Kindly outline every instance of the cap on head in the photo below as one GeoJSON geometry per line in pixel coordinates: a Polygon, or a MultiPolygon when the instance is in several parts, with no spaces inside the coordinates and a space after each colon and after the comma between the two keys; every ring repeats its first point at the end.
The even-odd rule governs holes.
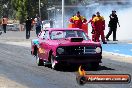
{"type": "Polygon", "coordinates": [[[95,17],[97,15],[93,14],[92,17],[95,17]]]}
{"type": "Polygon", "coordinates": [[[112,10],[112,12],[117,12],[114,10],[112,10]]]}
{"type": "Polygon", "coordinates": [[[29,19],[29,17],[26,18],[29,19]]]}
{"type": "Polygon", "coordinates": [[[95,13],[98,14],[100,14],[100,12],[95,13]]]}
{"type": "Polygon", "coordinates": [[[78,14],[80,14],[79,10],[77,13],[78,14]]]}

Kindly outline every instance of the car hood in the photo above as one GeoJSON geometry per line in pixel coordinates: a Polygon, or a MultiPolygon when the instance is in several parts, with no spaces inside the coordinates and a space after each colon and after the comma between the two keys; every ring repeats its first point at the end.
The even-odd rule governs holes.
{"type": "Polygon", "coordinates": [[[83,46],[87,45],[96,46],[100,46],[102,45],[98,42],[94,42],[90,40],[86,40],[78,41],[75,42],[74,40],[74,42],[70,40],[72,39],[61,39],[59,40],[52,40],[52,44],[54,45],[63,46],[78,46],[76,45],[83,46]]]}

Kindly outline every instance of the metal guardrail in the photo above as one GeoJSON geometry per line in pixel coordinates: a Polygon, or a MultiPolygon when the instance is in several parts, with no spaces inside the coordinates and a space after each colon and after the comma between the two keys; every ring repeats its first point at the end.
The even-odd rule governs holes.
{"type": "MultiPolygon", "coordinates": [[[[7,24],[6,30],[9,31],[20,31],[20,24],[7,24]]],[[[3,31],[3,28],[1,24],[0,27],[0,31],[3,31]]]]}

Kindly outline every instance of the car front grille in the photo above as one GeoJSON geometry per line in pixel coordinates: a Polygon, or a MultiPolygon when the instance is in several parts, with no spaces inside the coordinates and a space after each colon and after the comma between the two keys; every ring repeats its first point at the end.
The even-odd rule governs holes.
{"type": "Polygon", "coordinates": [[[95,51],[96,47],[94,46],[66,46],[68,47],[64,47],[65,52],[62,54],[69,55],[82,55],[91,54],[95,54],[97,52],[95,51]]]}

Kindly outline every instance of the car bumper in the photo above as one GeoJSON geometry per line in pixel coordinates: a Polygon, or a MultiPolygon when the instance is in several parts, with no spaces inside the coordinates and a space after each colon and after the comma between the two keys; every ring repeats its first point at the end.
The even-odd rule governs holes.
{"type": "Polygon", "coordinates": [[[60,56],[56,56],[55,59],[56,61],[62,63],[60,62],[65,63],[70,63],[81,64],[85,64],[93,62],[97,62],[101,63],[102,55],[58,55],[60,56]]]}

